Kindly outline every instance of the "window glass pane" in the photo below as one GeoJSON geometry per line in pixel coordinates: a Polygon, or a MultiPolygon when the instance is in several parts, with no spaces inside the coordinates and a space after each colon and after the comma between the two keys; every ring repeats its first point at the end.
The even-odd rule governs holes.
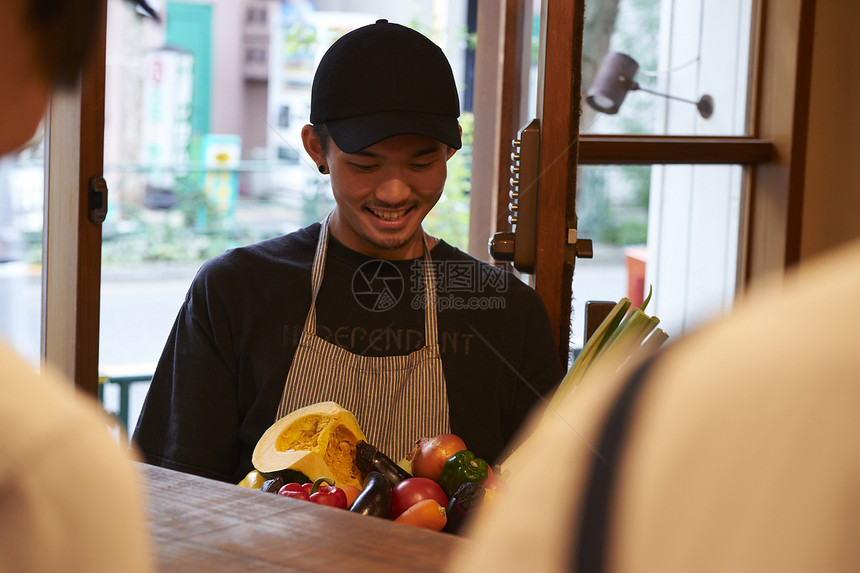
{"type": "Polygon", "coordinates": [[[742,170],[739,166],[701,165],[674,165],[670,166],[580,166],[577,200],[578,235],[594,240],[594,259],[577,259],[573,283],[572,348],[580,348],[584,341],[584,304],[590,300],[616,301],[625,296],[638,306],[653,286],[653,296],[645,312],[661,319],[660,327],[672,337],[678,336],[731,307],[737,279],[738,250],[742,204],[742,170]]]}
{"type": "Polygon", "coordinates": [[[541,11],[543,0],[532,0],[531,11],[531,28],[530,43],[531,49],[528,82],[528,90],[529,98],[527,110],[537,110],[537,95],[540,49],[541,11]]]}
{"type": "Polygon", "coordinates": [[[36,369],[40,364],[41,314],[41,271],[44,183],[44,132],[41,127],[29,144],[16,153],[0,157],[0,337],[30,363],[36,369]]]}
{"type": "Polygon", "coordinates": [[[610,108],[606,113],[596,111],[584,96],[581,132],[586,133],[620,134],[717,135],[743,135],[747,133],[747,82],[753,0],[594,0],[587,2],[583,47],[583,90],[595,97],[594,101],[603,109],[610,108]],[[705,119],[699,108],[707,115],[707,101],[701,102],[705,95],[713,101],[713,113],[705,119]],[[608,54],[617,52],[629,57],[607,58],[608,54]],[[624,90],[621,85],[632,86],[633,81],[640,89],[624,90]],[[612,113],[613,102],[621,104],[616,113],[612,113]]]}
{"type": "MultiPolygon", "coordinates": [[[[103,229],[100,365],[103,374],[125,380],[147,379],[157,361],[190,282],[202,262],[230,248],[287,233],[322,219],[333,205],[327,178],[321,175],[303,149],[299,131],[308,120],[311,81],[317,62],[332,41],[347,31],[382,17],[423,31],[445,50],[460,85],[464,146],[449,163],[449,176],[444,196],[425,223],[428,231],[465,250],[468,239],[471,121],[470,87],[474,22],[466,0],[343,0],[289,1],[261,0],[165,1],[153,3],[164,19],[161,24],[138,13],[131,2],[109,0],[106,87],[105,171],[111,193],[109,213],[103,229]]],[[[147,384],[132,383],[128,419],[134,424],[147,384]]],[[[120,409],[105,387],[108,409],[120,409]]]]}

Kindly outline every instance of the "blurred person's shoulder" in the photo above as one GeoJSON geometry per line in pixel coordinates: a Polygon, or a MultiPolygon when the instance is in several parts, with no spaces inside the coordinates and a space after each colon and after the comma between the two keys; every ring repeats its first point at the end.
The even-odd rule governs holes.
{"type": "MultiPolygon", "coordinates": [[[[860,506],[854,504],[860,461],[860,442],[856,430],[856,407],[860,393],[860,342],[855,325],[860,323],[860,240],[809,261],[779,280],[769,280],[749,290],[728,314],[667,345],[653,361],[630,411],[612,494],[611,529],[606,546],[614,569],[644,571],[746,570],[769,571],[858,570],[860,554],[855,541],[860,506]]],[[[507,494],[487,512],[479,515],[470,533],[474,542],[456,555],[451,571],[469,570],[479,563],[498,571],[522,570],[528,563],[543,571],[569,570],[592,468],[606,462],[598,449],[608,413],[631,378],[635,363],[616,374],[598,364],[578,389],[564,400],[550,417],[534,416],[525,446],[518,451],[507,494]],[[533,484],[548,473],[565,476],[564,500],[533,495],[533,484]]]]}
{"type": "Polygon", "coordinates": [[[34,452],[31,446],[52,438],[51,433],[59,431],[59,427],[106,430],[109,420],[105,413],[95,406],[89,398],[76,395],[71,383],[65,383],[49,372],[39,374],[35,366],[28,363],[0,341],[0,388],[4,397],[0,404],[0,435],[3,442],[3,464],[13,459],[17,463],[33,455],[42,455],[47,452],[41,450],[34,452]]]}
{"type": "Polygon", "coordinates": [[[766,281],[748,291],[730,314],[673,344],[656,360],[633,411],[625,445],[624,470],[615,495],[621,517],[614,532],[619,569],[649,563],[639,570],[694,570],[706,563],[718,570],[802,571],[817,570],[855,570],[860,564],[860,553],[854,540],[860,507],[853,503],[860,469],[860,442],[856,430],[856,406],[860,397],[860,341],[855,328],[860,322],[860,241],[810,260],[778,280],[766,281]]]}
{"type": "Polygon", "coordinates": [[[112,421],[93,399],[78,394],[71,385],[52,373],[37,374],[33,367],[0,342],[0,437],[0,503],[4,508],[0,521],[0,570],[47,570],[54,567],[70,571],[109,570],[149,571],[151,563],[141,484],[133,464],[136,454],[126,452],[108,432],[112,421]],[[71,527],[56,527],[57,523],[75,524],[71,527]]]}

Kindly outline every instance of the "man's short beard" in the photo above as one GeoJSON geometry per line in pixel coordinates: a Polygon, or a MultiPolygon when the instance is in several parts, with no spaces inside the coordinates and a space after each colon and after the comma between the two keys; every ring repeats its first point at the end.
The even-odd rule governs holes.
{"type": "Polygon", "coordinates": [[[402,240],[394,238],[390,239],[391,240],[380,241],[368,235],[363,234],[362,236],[366,242],[378,249],[390,251],[395,251],[405,246],[412,238],[411,236],[402,240]]]}
{"type": "Polygon", "coordinates": [[[419,227],[416,233],[402,239],[394,238],[381,240],[362,233],[361,236],[368,244],[380,250],[393,252],[406,247],[417,237],[421,245],[421,254],[416,255],[415,259],[423,255],[424,249],[424,232],[423,227],[419,227]]]}

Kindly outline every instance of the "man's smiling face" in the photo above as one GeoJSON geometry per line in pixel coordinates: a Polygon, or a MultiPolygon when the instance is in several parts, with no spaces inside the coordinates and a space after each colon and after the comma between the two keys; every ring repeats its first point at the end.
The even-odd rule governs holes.
{"type": "Polygon", "coordinates": [[[383,259],[406,259],[420,257],[423,252],[423,237],[422,220],[441,197],[447,174],[447,161],[456,150],[429,137],[411,134],[394,136],[353,154],[344,153],[332,142],[327,146],[326,159],[331,176],[331,185],[337,205],[331,220],[331,233],[344,245],[366,255],[383,259]]]}

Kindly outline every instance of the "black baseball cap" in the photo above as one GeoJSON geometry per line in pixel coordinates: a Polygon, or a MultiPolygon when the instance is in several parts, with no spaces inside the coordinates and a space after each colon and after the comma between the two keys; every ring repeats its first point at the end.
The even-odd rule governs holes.
{"type": "Polygon", "coordinates": [[[419,134],[438,140],[455,149],[462,147],[458,119],[460,112],[458,92],[450,64],[441,49],[427,37],[412,29],[382,19],[373,24],[356,29],[339,38],[324,54],[316,71],[312,87],[310,120],[312,124],[325,124],[335,144],[345,153],[354,153],[392,136],[404,134],[419,134]]]}

